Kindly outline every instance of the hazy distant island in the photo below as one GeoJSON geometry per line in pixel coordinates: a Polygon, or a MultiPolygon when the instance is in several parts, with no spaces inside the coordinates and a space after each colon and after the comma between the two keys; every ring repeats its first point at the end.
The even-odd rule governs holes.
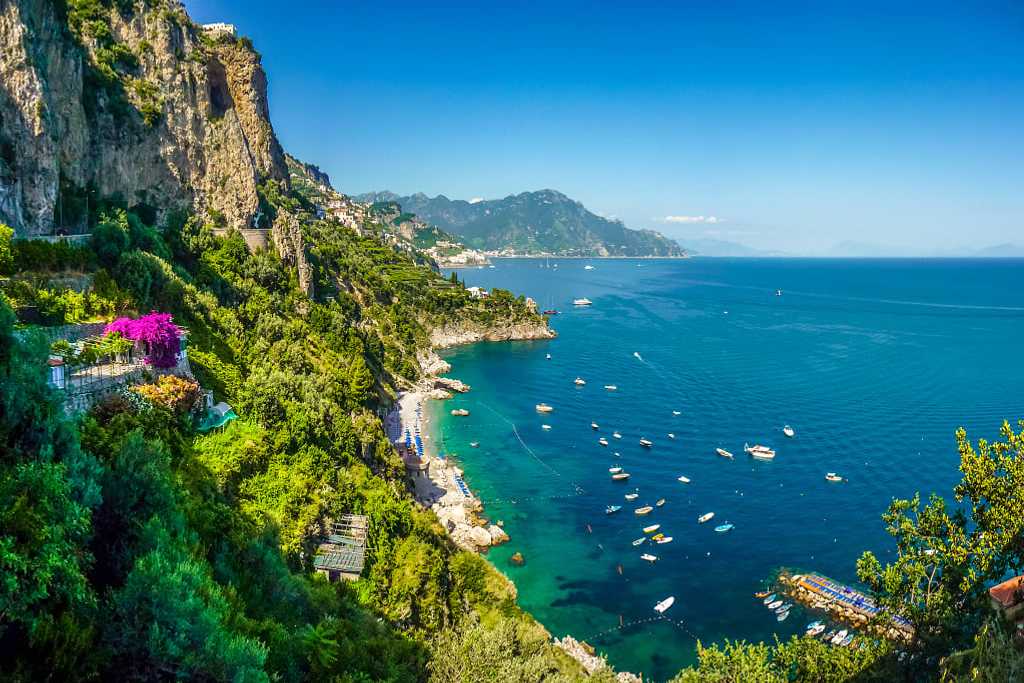
{"type": "Polygon", "coordinates": [[[357,201],[373,203],[394,202],[407,211],[455,236],[469,247],[487,252],[494,256],[529,256],[534,255],[604,257],[686,257],[686,251],[676,243],[655,231],[629,229],[622,221],[605,218],[590,211],[580,203],[555,190],[547,189],[513,195],[498,199],[468,201],[449,198],[443,195],[430,197],[423,193],[401,196],[389,191],[372,192],[356,196],[357,201]]]}
{"type": "Polygon", "coordinates": [[[920,246],[914,247],[886,245],[852,241],[843,241],[825,249],[790,252],[772,249],[763,249],[732,241],[698,237],[690,238],[683,237],[676,240],[691,256],[704,257],[742,257],[763,258],[778,257],[842,258],[1024,258],[1024,246],[1006,243],[984,247],[962,246],[958,248],[920,246]]]}

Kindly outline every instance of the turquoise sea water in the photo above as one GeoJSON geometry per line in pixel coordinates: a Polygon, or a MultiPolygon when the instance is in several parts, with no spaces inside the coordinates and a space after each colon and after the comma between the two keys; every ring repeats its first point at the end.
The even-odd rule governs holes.
{"type": "Polygon", "coordinates": [[[855,560],[864,549],[892,556],[880,516],[893,496],[910,497],[916,491],[949,493],[958,478],[954,431],[961,424],[975,437],[995,437],[1002,420],[1024,417],[1024,260],[902,260],[694,259],[685,261],[595,261],[591,272],[578,260],[559,260],[557,269],[536,260],[501,260],[494,269],[458,271],[469,285],[507,288],[562,311],[551,320],[560,337],[551,341],[471,345],[446,353],[454,375],[472,385],[472,392],[430,406],[434,426],[493,520],[502,519],[513,541],[490,552],[491,561],[517,583],[522,604],[556,636],[570,633],[599,647],[616,667],[663,680],[695,659],[695,642],[739,638],[758,640],[797,633],[813,617],[797,611],[781,624],[751,595],[779,566],[818,570],[841,580],[855,581],[855,560]],[[643,526],[657,522],[674,542],[632,547],[643,526]],[[752,461],[743,451],[744,442],[769,444],[779,450],[774,462],[752,461]],[[654,617],[653,604],[670,595],[677,597],[665,620],[618,627],[654,617]],[[663,497],[668,502],[646,517],[635,517],[633,509],[663,497]],[[607,468],[619,464],[632,475],[627,483],[612,482],[607,468]],[[515,550],[524,553],[525,567],[512,567],[507,560],[515,550]],[[572,298],[586,296],[595,302],[591,308],[573,308],[572,298]],[[542,400],[556,409],[546,417],[533,409],[542,400]],[[824,481],[831,470],[849,479],[837,485],[824,481]],[[448,417],[455,406],[471,409],[468,418],[448,417]],[[729,520],[736,528],[717,535],[712,527],[729,520]],[[697,516],[715,511],[714,523],[698,525],[697,516]],[[716,446],[735,453],[732,462],[715,455],[716,446]],[[653,566],[639,559],[643,551],[660,557],[653,566]],[[633,504],[622,498],[636,487],[641,495],[633,504]],[[780,433],[785,423],[797,430],[793,440],[780,433]],[[655,442],[650,451],[637,444],[642,435],[655,442]],[[616,515],[604,514],[608,504],[624,505],[616,515]]]}

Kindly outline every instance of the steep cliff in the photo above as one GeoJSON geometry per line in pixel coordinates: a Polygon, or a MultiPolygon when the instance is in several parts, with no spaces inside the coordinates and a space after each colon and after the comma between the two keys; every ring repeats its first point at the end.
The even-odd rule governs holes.
{"type": "Polygon", "coordinates": [[[114,198],[159,215],[175,209],[193,209],[233,227],[251,227],[260,214],[259,184],[267,179],[288,183],[284,155],[269,120],[265,77],[258,55],[247,41],[229,32],[205,31],[193,24],[179,3],[169,0],[70,0],[66,4],[49,0],[7,0],[0,4],[0,219],[25,236],[88,231],[90,212],[98,200],[114,198]]]}

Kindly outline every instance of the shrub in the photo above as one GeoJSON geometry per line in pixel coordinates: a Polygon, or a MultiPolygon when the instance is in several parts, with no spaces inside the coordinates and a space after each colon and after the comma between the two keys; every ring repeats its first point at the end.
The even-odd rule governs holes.
{"type": "Polygon", "coordinates": [[[145,398],[154,405],[166,408],[177,414],[181,414],[190,410],[201,395],[201,390],[197,382],[172,375],[165,375],[158,378],[154,383],[135,386],[131,389],[145,398]]]}

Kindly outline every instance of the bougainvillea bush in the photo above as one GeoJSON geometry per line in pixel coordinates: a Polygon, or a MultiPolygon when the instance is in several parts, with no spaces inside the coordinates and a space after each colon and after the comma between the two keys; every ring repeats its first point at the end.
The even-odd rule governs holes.
{"type": "Polygon", "coordinates": [[[144,342],[147,348],[146,362],[156,368],[170,368],[176,365],[176,355],[180,347],[181,329],[173,323],[171,314],[152,312],[146,315],[133,319],[124,317],[116,319],[105,327],[105,333],[119,332],[124,338],[144,342]]]}

